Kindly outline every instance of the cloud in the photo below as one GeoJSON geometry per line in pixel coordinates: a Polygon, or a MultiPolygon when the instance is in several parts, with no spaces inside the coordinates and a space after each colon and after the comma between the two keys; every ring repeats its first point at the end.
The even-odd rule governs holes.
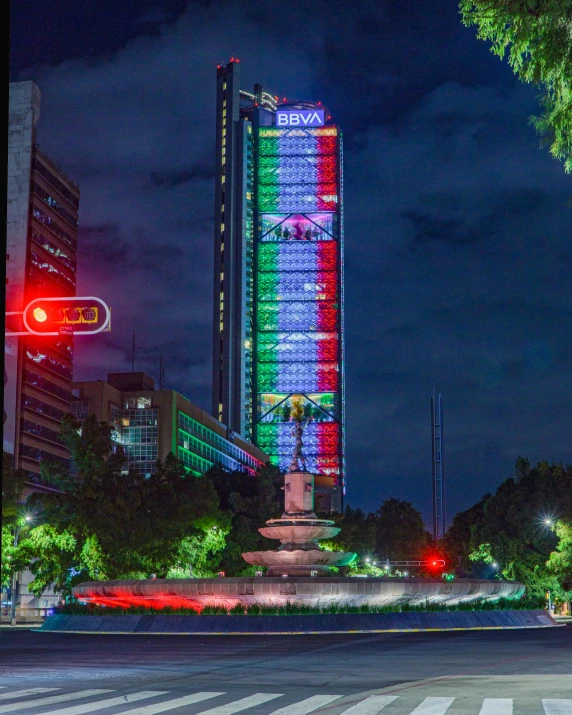
{"type": "Polygon", "coordinates": [[[233,54],[240,57],[245,89],[257,82],[282,96],[321,99],[344,128],[345,158],[348,501],[372,509],[388,496],[410,499],[428,518],[431,487],[429,397],[434,386],[445,394],[449,511],[465,508],[512,473],[514,460],[520,453],[532,459],[570,459],[564,394],[572,388],[570,329],[572,211],[567,204],[571,186],[560,165],[543,152],[525,118],[537,110],[534,89],[518,84],[511,71],[460,25],[456,9],[433,0],[405,8],[400,3],[343,4],[269,1],[264,3],[190,3],[161,25],[160,3],[139,26],[148,30],[112,52],[34,70],[43,95],[38,141],[81,183],[79,287],[88,294],[100,295],[113,306],[113,331],[97,341],[77,341],[76,379],[102,379],[107,371],[129,370],[132,332],[137,331],[137,367],[157,376],[161,348],[167,365],[167,383],[206,409],[210,408],[215,64],[233,54]]]}

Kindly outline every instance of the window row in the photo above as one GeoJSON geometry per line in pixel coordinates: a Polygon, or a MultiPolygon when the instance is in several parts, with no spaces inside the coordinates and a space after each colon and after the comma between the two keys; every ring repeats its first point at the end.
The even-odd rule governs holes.
{"type": "Polygon", "coordinates": [[[53,220],[49,215],[45,214],[42,210],[35,206],[33,208],[33,217],[46,226],[59,238],[75,251],[77,248],[77,243],[76,239],[61,228],[58,223],[53,220]]]}
{"type": "Polygon", "coordinates": [[[36,230],[32,229],[30,238],[45,250],[52,254],[72,272],[76,273],[76,264],[75,259],[72,259],[68,254],[63,251],[52,241],[36,230]]]}
{"type": "Polygon", "coordinates": [[[32,181],[31,187],[31,191],[49,206],[63,219],[73,228],[77,230],[78,222],[77,218],[68,211],[42,187],[36,182],[32,181]]]}
{"type": "Polygon", "coordinates": [[[26,457],[40,462],[45,461],[52,461],[60,464],[65,469],[69,470],[70,466],[70,460],[59,456],[38,448],[28,445],[21,445],[20,448],[19,453],[21,457],[26,457]]]}
{"type": "Polygon", "coordinates": [[[70,191],[65,187],[63,183],[56,178],[49,169],[42,164],[36,157],[33,157],[32,162],[32,171],[36,171],[44,180],[52,186],[78,211],[79,205],[79,199],[70,191]]]}
{"type": "Polygon", "coordinates": [[[67,414],[66,411],[57,408],[29,395],[24,395],[22,399],[22,406],[29,409],[59,421],[67,414]]]}
{"type": "Polygon", "coordinates": [[[61,376],[70,380],[72,379],[72,370],[71,366],[63,362],[55,357],[32,346],[27,345],[26,348],[26,357],[35,363],[61,376]]]}
{"type": "Polygon", "coordinates": [[[75,278],[68,276],[66,272],[60,268],[45,260],[33,250],[30,250],[30,262],[39,270],[46,274],[60,284],[66,287],[66,289],[75,289],[76,283],[75,278]]]}
{"type": "Polygon", "coordinates": [[[26,368],[23,372],[23,377],[25,382],[53,395],[67,402],[72,402],[73,398],[72,394],[67,390],[26,368]]]}
{"type": "Polygon", "coordinates": [[[25,432],[59,444],[62,444],[58,431],[46,427],[26,419],[21,419],[21,430],[25,432]]]}

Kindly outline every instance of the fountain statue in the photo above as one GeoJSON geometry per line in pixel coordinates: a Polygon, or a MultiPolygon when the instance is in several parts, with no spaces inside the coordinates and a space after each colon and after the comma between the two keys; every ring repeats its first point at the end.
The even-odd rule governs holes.
{"type": "Polygon", "coordinates": [[[306,470],[306,459],[303,453],[303,432],[309,421],[307,417],[305,421],[301,398],[293,398],[291,417],[294,423],[291,434],[296,438],[289,470],[285,475],[284,493],[285,509],[280,519],[272,519],[266,522],[266,527],[260,528],[259,532],[267,538],[280,540],[281,544],[278,550],[249,552],[243,554],[243,558],[250,564],[268,567],[266,576],[324,576],[332,573],[332,568],[348,565],[356,558],[356,554],[339,551],[327,551],[319,548],[319,540],[335,537],[341,530],[330,520],[317,518],[314,509],[314,475],[306,470]]]}

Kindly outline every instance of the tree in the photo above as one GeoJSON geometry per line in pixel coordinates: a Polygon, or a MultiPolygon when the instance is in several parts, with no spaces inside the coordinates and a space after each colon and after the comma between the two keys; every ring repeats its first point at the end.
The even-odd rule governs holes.
{"type": "Polygon", "coordinates": [[[384,501],[376,513],[376,552],[380,559],[401,560],[417,559],[423,556],[427,545],[429,536],[426,531],[420,512],[413,507],[411,503],[392,498],[384,501]]]}
{"type": "Polygon", "coordinates": [[[558,519],[554,528],[558,541],[556,548],[550,555],[547,565],[548,571],[555,575],[564,590],[569,592],[568,598],[572,598],[572,523],[567,523],[558,519]]]}
{"type": "Polygon", "coordinates": [[[549,144],[552,156],[564,162],[565,171],[572,172],[572,3],[568,0],[460,0],[460,8],[464,25],[477,25],[477,38],[492,42],[491,51],[502,58],[508,53],[508,63],[523,82],[534,83],[542,88],[540,102],[544,112],[538,117],[532,117],[531,121],[543,139],[543,144],[549,144]]]}
{"type": "Polygon", "coordinates": [[[468,509],[455,515],[451,524],[444,537],[443,544],[446,556],[446,560],[451,568],[458,570],[459,575],[465,574],[474,569],[472,561],[469,555],[471,551],[471,531],[474,526],[483,520],[484,516],[484,505],[491,495],[486,493],[479,502],[468,509]]]}
{"type": "Polygon", "coordinates": [[[282,494],[283,478],[279,468],[270,465],[260,468],[255,477],[240,471],[228,472],[220,467],[214,467],[205,474],[204,479],[210,480],[216,490],[220,503],[220,507],[232,524],[226,540],[226,544],[221,554],[220,568],[230,575],[248,575],[254,570],[242,558],[242,553],[250,551],[274,549],[277,544],[272,544],[257,531],[268,519],[278,518],[283,510],[283,498],[282,494]]]}
{"type": "Polygon", "coordinates": [[[32,530],[26,543],[27,552],[34,560],[31,567],[36,577],[31,589],[40,591],[51,581],[68,590],[74,582],[88,579],[111,579],[146,576],[151,572],[163,577],[180,562],[182,541],[203,534],[206,523],[210,529],[219,520],[224,524],[225,518],[218,508],[218,499],[211,481],[187,475],[182,463],[171,454],[162,462],[158,462],[155,473],[149,478],[131,471],[125,474],[123,453],[112,445],[110,426],[91,417],[80,423],[68,415],[62,422],[61,436],[72,456],[77,472],[71,473],[58,464],[46,465],[42,478],[58,488],[58,492],[34,496],[34,501],[42,511],[45,524],[40,528],[32,530]]]}
{"type": "Polygon", "coordinates": [[[345,509],[343,515],[324,515],[324,517],[335,521],[336,526],[340,527],[341,532],[331,540],[319,542],[321,546],[334,550],[353,552],[360,556],[373,555],[375,549],[377,530],[377,521],[374,514],[365,514],[360,508],[354,509],[348,505],[345,509]]]}
{"type": "Polygon", "coordinates": [[[505,480],[493,495],[486,495],[470,509],[457,515],[445,538],[448,552],[461,559],[461,569],[468,570],[471,561],[473,575],[490,577],[492,564],[499,564],[492,570],[505,578],[519,580],[527,586],[531,595],[542,595],[549,589],[558,600],[565,597],[567,573],[568,546],[566,526],[572,523],[572,466],[540,462],[532,468],[528,461],[519,457],[516,462],[515,477],[505,480]],[[554,531],[546,527],[546,518],[560,516],[554,531]]]}
{"type": "Polygon", "coordinates": [[[3,451],[2,478],[2,522],[4,526],[14,523],[17,518],[19,509],[21,505],[26,475],[22,469],[13,469],[13,456],[3,451]]]}

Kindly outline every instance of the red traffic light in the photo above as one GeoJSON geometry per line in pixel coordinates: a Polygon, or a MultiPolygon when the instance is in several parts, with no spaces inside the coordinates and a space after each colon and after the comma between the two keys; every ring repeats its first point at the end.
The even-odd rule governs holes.
{"type": "Polygon", "coordinates": [[[40,298],[30,302],[23,312],[23,323],[28,332],[36,335],[81,334],[96,334],[108,328],[110,320],[110,309],[101,299],[94,297],[71,297],[69,298],[40,298]]]}

